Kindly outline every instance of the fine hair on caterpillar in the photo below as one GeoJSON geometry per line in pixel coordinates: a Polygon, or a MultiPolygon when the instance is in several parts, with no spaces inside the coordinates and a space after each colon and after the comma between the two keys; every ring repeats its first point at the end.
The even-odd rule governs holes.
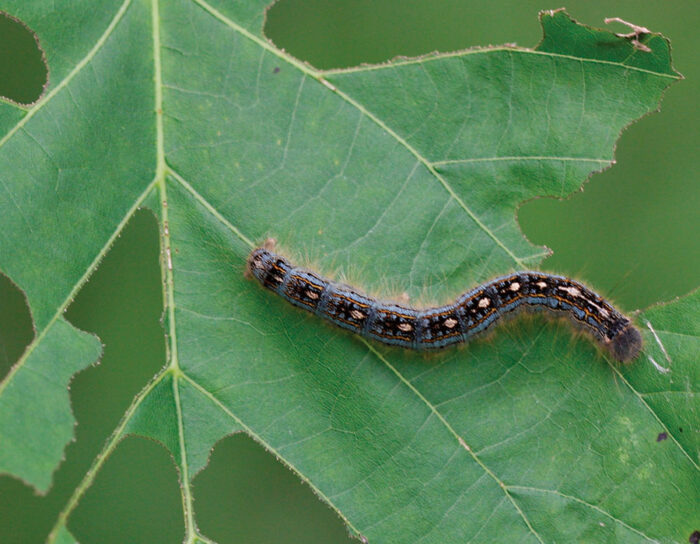
{"type": "Polygon", "coordinates": [[[305,268],[296,267],[284,257],[276,253],[274,240],[268,239],[262,247],[254,249],[248,257],[245,275],[255,278],[263,285],[294,305],[307,310],[361,336],[388,344],[416,350],[432,350],[468,341],[505,317],[520,309],[545,309],[568,315],[575,323],[588,332],[618,361],[625,363],[630,362],[637,357],[642,347],[642,335],[630,320],[600,296],[582,284],[569,278],[537,271],[522,271],[495,278],[464,293],[448,304],[423,309],[413,308],[405,302],[388,302],[375,299],[352,287],[329,280],[305,268]]]}

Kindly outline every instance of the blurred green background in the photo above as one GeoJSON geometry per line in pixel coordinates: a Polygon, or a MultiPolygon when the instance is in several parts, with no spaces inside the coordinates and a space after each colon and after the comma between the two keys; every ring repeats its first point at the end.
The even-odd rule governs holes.
{"type": "MultiPolygon", "coordinates": [[[[585,279],[629,311],[684,294],[700,284],[700,186],[698,172],[700,54],[696,42],[696,27],[700,17],[700,3],[694,0],[666,2],[568,0],[568,13],[583,23],[602,27],[604,17],[616,16],[665,34],[672,42],[675,67],[688,79],[668,89],[660,113],[628,128],[617,143],[617,166],[592,178],[583,191],[565,201],[543,198],[524,203],[517,212],[523,231],[532,242],[552,248],[555,254],[544,262],[543,268],[585,279]]],[[[14,478],[0,476],[0,543],[42,543],[57,514],[134,396],[164,363],[163,331],[159,319],[162,308],[156,219],[147,210],[136,214],[95,274],[71,306],[66,316],[79,328],[97,333],[106,346],[102,363],[81,373],[72,381],[71,396],[78,427],[49,493],[43,498],[14,478]]],[[[512,42],[532,47],[541,39],[537,11],[562,6],[531,1],[367,0],[282,0],[269,10],[265,31],[276,45],[321,69],[384,61],[398,55],[413,56],[436,50],[447,51],[478,45],[512,42]]],[[[350,541],[339,518],[290,472],[245,435],[235,435],[217,443],[208,466],[193,481],[199,529],[220,543],[341,543],[350,541]]],[[[176,471],[167,451],[155,442],[132,437],[121,443],[69,521],[69,528],[82,543],[140,542],[180,543],[183,526],[176,471]]],[[[33,37],[17,22],[0,17],[0,94],[23,103],[32,103],[40,92],[45,77],[33,37]]],[[[23,296],[8,279],[0,274],[0,377],[4,376],[34,335],[23,296]]]]}

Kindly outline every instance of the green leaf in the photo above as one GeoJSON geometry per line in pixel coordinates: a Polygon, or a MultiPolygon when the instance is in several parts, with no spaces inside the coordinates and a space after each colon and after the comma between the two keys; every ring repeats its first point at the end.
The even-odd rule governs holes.
{"type": "Polygon", "coordinates": [[[74,420],[70,407],[68,387],[72,375],[97,359],[101,352],[101,345],[94,336],[78,331],[61,317],[46,328],[26,352],[20,362],[0,385],[0,444],[0,471],[14,474],[44,492],[50,487],[52,473],[62,459],[63,446],[73,437],[74,420]]]}
{"type": "Polygon", "coordinates": [[[427,357],[364,342],[294,308],[243,277],[245,258],[256,243],[274,234],[296,259],[305,254],[320,271],[354,270],[369,291],[398,285],[413,297],[448,298],[496,274],[537,265],[546,252],[525,241],[514,219],[517,204],[536,195],[566,196],[593,172],[612,164],[614,143],[624,126],[656,108],[662,91],[676,79],[665,38],[654,34],[625,38],[579,25],[561,11],[542,14],[544,40],[538,48],[494,47],[394,61],[385,65],[320,72],[270,45],[261,33],[264,2],[129,1],[57,5],[51,13],[43,2],[3,2],[1,7],[36,30],[52,71],[48,93],[28,111],[0,104],[0,267],[26,294],[38,334],[0,389],[0,468],[45,491],[70,436],[71,420],[66,388],[70,375],[94,361],[100,344],[71,327],[60,316],[137,208],[148,205],[161,219],[168,363],[136,399],[61,513],[49,541],[67,541],[70,514],[122,436],[132,432],[157,439],[171,451],[180,471],[188,541],[205,540],[196,527],[190,483],[219,437],[244,430],[299,474],[346,522],[351,532],[374,542],[494,542],[506,535],[521,542],[598,541],[684,541],[698,523],[697,365],[699,293],[646,312],[637,318],[645,333],[645,352],[633,366],[621,368],[564,324],[532,320],[505,327],[490,340],[427,357]]]}

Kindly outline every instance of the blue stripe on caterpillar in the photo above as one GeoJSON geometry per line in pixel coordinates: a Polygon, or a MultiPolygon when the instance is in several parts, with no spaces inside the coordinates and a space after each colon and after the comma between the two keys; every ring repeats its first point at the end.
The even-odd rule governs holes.
{"type": "Polygon", "coordinates": [[[454,302],[434,308],[416,309],[393,303],[378,301],[348,286],[329,281],[306,269],[294,267],[287,259],[273,252],[269,243],[252,251],[248,259],[246,275],[253,276],[264,286],[292,303],[359,335],[388,344],[416,350],[430,350],[468,341],[474,336],[486,330],[501,317],[521,307],[542,308],[565,313],[592,333],[617,361],[629,362],[636,358],[642,348],[642,336],[632,322],[601,297],[580,283],[565,277],[534,271],[518,272],[493,279],[459,296],[454,302]]]}

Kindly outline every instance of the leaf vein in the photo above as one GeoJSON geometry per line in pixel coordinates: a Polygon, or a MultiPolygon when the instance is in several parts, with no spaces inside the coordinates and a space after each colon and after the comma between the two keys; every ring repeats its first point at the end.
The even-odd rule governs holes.
{"type": "Polygon", "coordinates": [[[155,179],[149,183],[146,189],[136,200],[117,226],[112,234],[78,281],[73,287],[64,300],[58,307],[56,312],[46,325],[33,340],[26,349],[20,358],[0,384],[0,396],[8,384],[16,373],[25,363],[29,356],[41,342],[48,331],[51,327],[62,315],[65,310],[95,270],[114,242],[119,236],[129,220],[148,196],[154,187],[157,180],[155,179]]]}
{"type": "Polygon", "coordinates": [[[666,424],[649,405],[644,398],[644,395],[637,391],[629,381],[625,377],[617,366],[613,363],[609,362],[610,366],[617,375],[636,396],[643,405],[652,415],[656,420],[668,434],[669,437],[679,449],[682,453],[690,462],[694,466],[696,470],[700,471],[700,467],[678,441],[666,424]]]}
{"type": "Polygon", "coordinates": [[[232,224],[210,203],[198,192],[179,174],[171,168],[168,168],[168,173],[203,206],[208,212],[241,240],[252,249],[256,245],[236,227],[232,224]]]}
{"type": "Polygon", "coordinates": [[[448,431],[467,452],[480,467],[496,482],[503,491],[532,534],[534,535],[541,544],[545,543],[534,528],[526,515],[510,494],[506,485],[491,469],[489,469],[450,424],[438,409],[395,367],[365,339],[361,339],[372,353],[396,375],[398,379],[406,385],[429,409],[440,421],[448,431]]]}
{"type": "Polygon", "coordinates": [[[597,506],[577,497],[563,493],[557,490],[553,490],[526,486],[513,485],[507,487],[510,489],[516,491],[521,491],[557,495],[561,497],[581,504],[594,510],[642,537],[650,542],[657,543],[659,542],[644,533],[621,520],[605,510],[597,506]]]}

